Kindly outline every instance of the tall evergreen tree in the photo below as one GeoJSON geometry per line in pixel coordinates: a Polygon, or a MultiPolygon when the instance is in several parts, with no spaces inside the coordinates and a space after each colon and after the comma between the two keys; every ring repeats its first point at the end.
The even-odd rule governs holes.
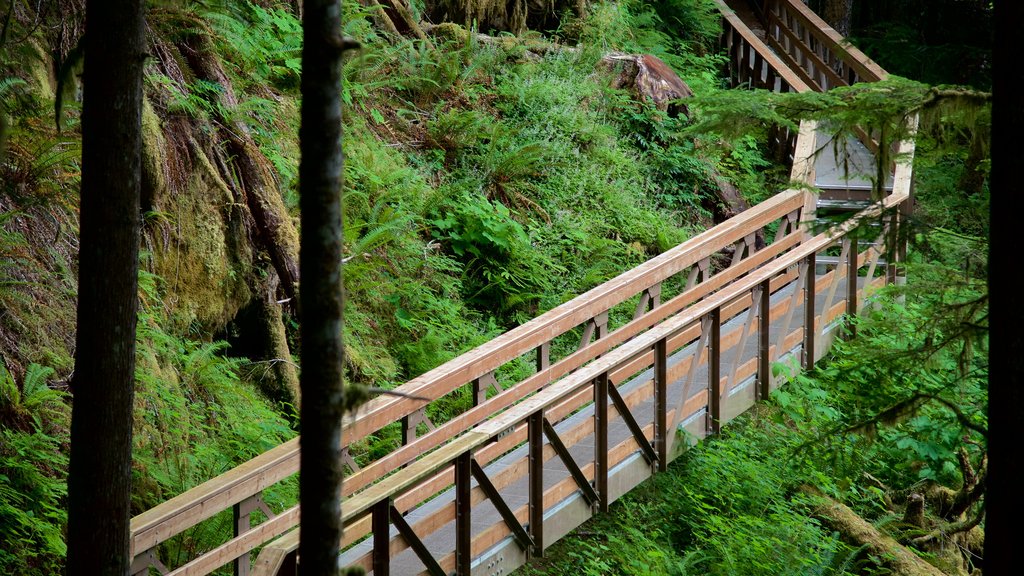
{"type": "Polygon", "coordinates": [[[82,127],[82,168],[80,218],[79,281],[72,418],[69,486],[68,574],[88,576],[121,575],[128,573],[132,434],[132,414],[138,298],[138,255],[140,240],[141,134],[142,83],[145,52],[143,4],[140,0],[89,0],[85,11],[87,19],[82,127]]]}
{"type": "Polygon", "coordinates": [[[338,558],[341,534],[342,443],[343,387],[342,311],[343,301],[341,268],[342,242],[341,180],[343,171],[341,96],[343,42],[340,3],[336,0],[308,0],[304,3],[303,28],[304,35],[300,140],[301,154],[299,177],[301,210],[300,269],[301,401],[301,441],[300,501],[302,510],[299,570],[304,576],[324,576],[338,573],[338,558]]]}

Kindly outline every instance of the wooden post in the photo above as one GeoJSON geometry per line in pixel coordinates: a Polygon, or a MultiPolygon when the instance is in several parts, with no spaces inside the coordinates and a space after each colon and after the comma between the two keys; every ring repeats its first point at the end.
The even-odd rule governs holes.
{"type": "Polygon", "coordinates": [[[609,400],[608,393],[609,380],[607,372],[600,374],[595,381],[594,388],[594,397],[595,409],[594,413],[595,425],[595,479],[597,491],[599,495],[598,508],[600,512],[607,512],[609,503],[608,480],[608,404],[609,400]]]}
{"type": "Polygon", "coordinates": [[[721,308],[716,308],[710,313],[711,323],[711,332],[709,342],[708,377],[709,381],[709,433],[714,434],[720,433],[721,423],[721,409],[722,397],[720,355],[721,351],[720,330],[721,308]]]}
{"type": "Polygon", "coordinates": [[[770,280],[765,279],[760,285],[759,293],[760,301],[758,320],[758,365],[757,378],[758,382],[757,395],[759,401],[769,397],[771,390],[770,345],[770,320],[771,312],[770,297],[771,293],[770,280]]]}
{"type": "Polygon", "coordinates": [[[492,387],[497,391],[501,391],[496,378],[495,371],[491,371],[481,377],[474,379],[472,383],[473,405],[476,406],[485,402],[487,398],[487,390],[492,387]]]}
{"type": "Polygon", "coordinates": [[[390,513],[391,503],[390,498],[385,498],[373,505],[371,518],[373,538],[373,576],[389,576],[390,564],[390,513]]]}
{"type": "Polygon", "coordinates": [[[456,518],[456,545],[455,552],[456,568],[455,572],[456,576],[470,576],[470,572],[472,557],[471,544],[472,540],[471,515],[471,452],[465,452],[457,457],[455,461],[455,496],[456,518]]]}
{"type": "Polygon", "coordinates": [[[545,342],[536,348],[537,357],[536,358],[536,368],[538,372],[545,370],[550,366],[550,342],[545,342]]]}
{"type": "Polygon", "coordinates": [[[543,496],[544,491],[543,476],[543,455],[544,433],[543,428],[544,412],[542,408],[531,415],[528,420],[529,464],[529,532],[533,542],[533,549],[529,552],[530,557],[539,558],[543,556],[544,547],[543,526],[544,507],[543,496]]]}
{"type": "MultiPolygon", "coordinates": [[[[251,525],[250,518],[251,512],[259,508],[262,502],[260,493],[245,499],[237,503],[232,507],[234,536],[237,537],[249,530],[251,525]]],[[[247,553],[237,558],[234,562],[234,576],[249,576],[251,566],[250,555],[247,553]]]]}
{"type": "Polygon", "coordinates": [[[654,428],[655,446],[658,457],[657,471],[662,472],[667,471],[669,436],[667,421],[667,339],[663,338],[657,341],[654,348],[654,428]]]}
{"type": "MultiPolygon", "coordinates": [[[[847,269],[847,295],[846,312],[848,316],[852,317],[857,315],[858,311],[858,272],[859,250],[857,238],[851,236],[849,239],[849,247],[847,269]]],[[[851,338],[855,336],[855,325],[852,321],[849,325],[849,335],[851,338]]]]}
{"type": "Polygon", "coordinates": [[[816,275],[815,266],[816,255],[812,253],[808,256],[806,261],[807,271],[805,281],[804,323],[803,346],[803,366],[804,370],[810,370],[814,366],[815,318],[815,305],[816,275]]]}

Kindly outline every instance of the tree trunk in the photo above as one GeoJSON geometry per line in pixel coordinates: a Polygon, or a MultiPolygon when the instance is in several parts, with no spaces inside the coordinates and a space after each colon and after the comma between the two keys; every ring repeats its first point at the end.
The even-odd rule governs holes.
{"type": "Polygon", "coordinates": [[[1024,458],[1020,457],[1020,439],[1024,426],[1024,330],[1024,300],[1019,296],[1020,286],[1024,285],[1024,268],[1014,264],[1019,260],[1020,196],[1016,191],[1019,185],[1019,170],[1024,164],[1024,149],[1019,142],[1020,133],[1024,133],[1024,107],[1020,106],[1019,86],[1024,82],[1024,61],[1019,56],[1020,23],[1024,20],[1024,3],[1011,0],[996,0],[995,5],[995,41],[993,70],[992,113],[990,243],[988,284],[992,314],[989,321],[991,335],[988,416],[988,465],[985,530],[985,574],[1013,574],[1020,564],[1020,526],[1024,511],[1024,492],[1019,483],[1024,474],[1024,458]]]}
{"type": "Polygon", "coordinates": [[[88,0],[87,11],[88,22],[84,74],[90,84],[84,94],[82,125],[82,167],[80,220],[79,285],[77,319],[68,500],[68,575],[125,575],[130,567],[129,546],[133,393],[138,292],[138,259],[140,227],[142,77],[145,52],[143,5],[139,0],[88,0]]]}
{"type": "Polygon", "coordinates": [[[300,502],[302,511],[300,530],[299,571],[303,576],[337,575],[340,540],[342,535],[341,506],[342,473],[343,357],[342,336],[343,290],[341,273],[343,220],[341,206],[343,166],[341,96],[343,40],[341,36],[341,8],[338,0],[307,0],[304,7],[303,31],[304,35],[300,140],[301,159],[299,173],[302,218],[300,264],[304,282],[300,296],[301,380],[300,502]]]}
{"type": "MultiPolygon", "coordinates": [[[[238,200],[247,206],[255,224],[259,246],[269,255],[272,264],[280,279],[282,289],[288,298],[296,299],[299,279],[299,267],[296,261],[298,250],[298,238],[275,182],[272,169],[268,161],[263,157],[251,135],[248,127],[242,120],[222,118],[223,123],[218,125],[221,138],[227,142],[234,174],[234,187],[241,196],[238,200]]],[[[179,48],[188,59],[189,65],[198,77],[221,86],[220,103],[225,110],[234,110],[238,103],[230,81],[222,68],[208,37],[199,34],[189,37],[187,43],[179,48]]]]}
{"type": "Polygon", "coordinates": [[[822,17],[828,24],[840,34],[845,37],[849,35],[851,30],[851,25],[853,5],[853,0],[825,0],[822,17]]]}

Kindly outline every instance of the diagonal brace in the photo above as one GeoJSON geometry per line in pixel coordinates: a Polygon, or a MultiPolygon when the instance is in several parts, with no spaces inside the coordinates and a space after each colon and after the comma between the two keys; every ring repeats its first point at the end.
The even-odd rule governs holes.
{"type": "Polygon", "coordinates": [[[447,571],[446,573],[396,507],[391,503],[389,507],[391,523],[395,526],[402,537],[413,550],[424,565],[431,576],[447,576],[447,571]]]}
{"type": "Polygon", "coordinates": [[[610,385],[608,388],[608,393],[614,404],[619,414],[632,433],[642,452],[648,464],[654,464],[659,460],[658,456],[653,447],[632,414],[618,390],[616,386],[610,385]]]}
{"type": "Polygon", "coordinates": [[[551,444],[582,491],[584,497],[590,506],[600,500],[599,496],[594,488],[585,476],[575,461],[551,424],[545,417],[543,421],[544,428],[544,432],[551,444]]]}
{"type": "Polygon", "coordinates": [[[510,529],[515,540],[523,551],[532,549],[534,543],[532,538],[520,523],[513,512],[509,507],[480,465],[475,459],[471,459],[471,471],[479,486],[490,500],[510,529]]]}

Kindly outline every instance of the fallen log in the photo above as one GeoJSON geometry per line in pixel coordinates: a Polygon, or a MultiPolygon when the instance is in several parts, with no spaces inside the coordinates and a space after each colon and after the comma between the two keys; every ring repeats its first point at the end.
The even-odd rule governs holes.
{"type": "Polygon", "coordinates": [[[946,573],[915,555],[912,550],[900,544],[893,538],[881,532],[848,507],[825,495],[813,487],[802,487],[803,492],[815,497],[817,502],[814,506],[814,515],[831,529],[837,531],[842,539],[850,545],[858,547],[863,546],[870,555],[875,557],[896,576],[948,576],[946,573]]]}

